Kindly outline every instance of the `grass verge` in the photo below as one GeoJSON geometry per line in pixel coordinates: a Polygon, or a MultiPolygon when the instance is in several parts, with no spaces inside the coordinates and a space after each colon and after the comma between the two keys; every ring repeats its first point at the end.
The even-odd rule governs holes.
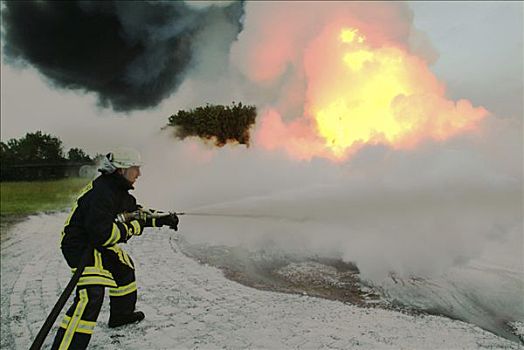
{"type": "Polygon", "coordinates": [[[44,181],[20,182],[0,182],[0,209],[1,223],[0,227],[2,234],[6,231],[8,227],[15,223],[20,221],[28,215],[44,212],[64,210],[72,206],[77,194],[90,180],[85,178],[69,178],[60,180],[44,181]]]}

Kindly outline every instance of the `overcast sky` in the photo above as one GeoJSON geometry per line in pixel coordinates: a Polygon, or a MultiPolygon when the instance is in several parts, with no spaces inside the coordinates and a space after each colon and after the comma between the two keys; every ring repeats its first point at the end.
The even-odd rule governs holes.
{"type": "Polygon", "coordinates": [[[522,118],[523,56],[523,2],[471,2],[417,2],[409,3],[415,14],[414,20],[415,26],[427,33],[439,53],[439,58],[433,68],[438,77],[447,83],[451,98],[466,98],[472,101],[474,105],[484,105],[493,112],[502,116],[522,118]]]}
{"type": "MultiPolygon", "coordinates": [[[[449,97],[453,99],[465,98],[471,100],[474,106],[482,105],[500,117],[511,118],[522,118],[523,52],[523,2],[416,2],[408,4],[413,9],[415,26],[428,35],[439,56],[432,69],[440,80],[447,84],[449,97]]],[[[1,141],[21,137],[27,132],[39,130],[55,135],[63,140],[66,148],[79,146],[91,153],[102,152],[113,144],[125,142],[123,138],[119,139],[122,129],[126,128],[125,138],[133,137],[140,138],[140,133],[154,132],[167,122],[167,117],[176,111],[177,105],[169,98],[155,109],[124,114],[97,107],[95,95],[65,90],[57,90],[50,87],[43,76],[30,67],[15,67],[8,65],[2,59],[1,74],[1,141]],[[127,129],[129,125],[141,126],[127,129]]]]}

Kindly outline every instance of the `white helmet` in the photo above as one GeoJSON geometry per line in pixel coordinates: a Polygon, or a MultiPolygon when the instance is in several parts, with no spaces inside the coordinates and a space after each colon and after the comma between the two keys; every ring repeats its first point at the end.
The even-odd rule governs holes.
{"type": "Polygon", "coordinates": [[[111,163],[117,168],[128,168],[134,166],[141,166],[142,162],[140,153],[136,150],[131,148],[125,147],[117,147],[114,151],[110,153],[108,158],[111,163]]]}
{"type": "Polygon", "coordinates": [[[111,152],[106,155],[102,160],[99,170],[105,173],[113,173],[116,169],[121,168],[128,168],[134,166],[141,166],[142,162],[140,153],[136,150],[128,147],[118,147],[111,152]]]}

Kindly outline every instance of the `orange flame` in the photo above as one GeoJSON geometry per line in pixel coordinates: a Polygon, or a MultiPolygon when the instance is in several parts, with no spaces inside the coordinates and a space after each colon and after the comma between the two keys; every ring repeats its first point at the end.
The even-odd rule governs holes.
{"type": "Polygon", "coordinates": [[[269,112],[259,135],[259,141],[268,148],[282,146],[294,157],[304,159],[319,156],[342,160],[353,154],[364,145],[384,144],[396,149],[414,147],[424,139],[445,140],[455,135],[473,130],[488,113],[483,107],[474,108],[468,100],[451,101],[445,98],[445,86],[438,81],[423,60],[411,54],[405,49],[390,43],[376,44],[377,40],[370,44],[365,35],[356,28],[332,25],[311,42],[304,56],[304,69],[307,80],[307,98],[304,117],[286,125],[274,109],[269,112]]]}

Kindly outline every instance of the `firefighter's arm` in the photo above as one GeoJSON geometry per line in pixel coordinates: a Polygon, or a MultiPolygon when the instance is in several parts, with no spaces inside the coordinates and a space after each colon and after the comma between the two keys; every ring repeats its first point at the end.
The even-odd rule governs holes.
{"type": "Polygon", "coordinates": [[[86,224],[90,237],[91,241],[95,247],[111,246],[117,243],[126,242],[132,235],[140,235],[143,230],[143,224],[138,220],[132,220],[128,222],[116,222],[112,214],[114,211],[114,204],[112,198],[108,196],[97,195],[95,194],[86,218],[86,224]]]}

